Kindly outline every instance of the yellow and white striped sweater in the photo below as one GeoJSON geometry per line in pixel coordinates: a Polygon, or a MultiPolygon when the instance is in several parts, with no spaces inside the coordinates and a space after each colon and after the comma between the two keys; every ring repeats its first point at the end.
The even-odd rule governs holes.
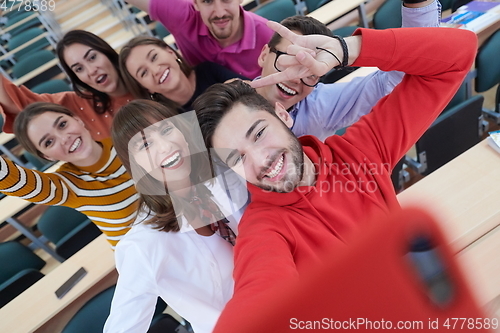
{"type": "Polygon", "coordinates": [[[60,205],[74,208],[86,215],[94,222],[107,237],[113,248],[128,230],[130,223],[134,221],[137,213],[138,196],[132,179],[123,166],[117,155],[110,139],[102,140],[103,152],[99,161],[90,167],[77,167],[70,163],[63,164],[55,173],[45,173],[21,167],[6,159],[0,157],[0,192],[10,196],[15,196],[38,204],[55,205],[60,205]]]}

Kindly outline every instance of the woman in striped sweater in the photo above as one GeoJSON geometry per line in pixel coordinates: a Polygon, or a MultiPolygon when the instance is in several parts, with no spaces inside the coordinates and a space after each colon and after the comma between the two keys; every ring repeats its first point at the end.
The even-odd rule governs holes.
{"type": "Polygon", "coordinates": [[[50,160],[59,160],[67,162],[54,173],[45,173],[21,167],[6,158],[0,157],[0,192],[10,196],[15,196],[39,204],[67,206],[76,209],[89,217],[107,237],[113,248],[121,238],[129,229],[129,225],[136,217],[138,196],[133,181],[118,158],[110,139],[105,139],[99,142],[93,140],[81,119],[73,115],[71,111],[64,107],[56,104],[40,102],[32,104],[17,116],[14,125],[14,131],[19,142],[29,152],[42,158],[50,160]]]}

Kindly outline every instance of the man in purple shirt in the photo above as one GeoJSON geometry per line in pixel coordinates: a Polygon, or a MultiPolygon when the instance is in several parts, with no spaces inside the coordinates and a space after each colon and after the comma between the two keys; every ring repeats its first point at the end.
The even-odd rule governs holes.
{"type": "Polygon", "coordinates": [[[211,61],[222,65],[241,75],[252,79],[259,75],[261,71],[257,61],[260,52],[270,39],[274,32],[266,26],[267,20],[251,12],[245,11],[240,5],[242,0],[126,0],[131,4],[149,13],[152,18],[161,22],[173,35],[184,58],[193,66],[205,61],[211,61]]]}

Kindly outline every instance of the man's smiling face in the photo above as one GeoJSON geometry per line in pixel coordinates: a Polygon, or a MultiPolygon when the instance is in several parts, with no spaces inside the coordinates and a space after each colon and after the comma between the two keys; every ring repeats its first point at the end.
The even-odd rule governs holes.
{"type": "Polygon", "coordinates": [[[236,103],[222,118],[216,128],[212,140],[213,147],[216,153],[228,166],[232,168],[249,182],[264,189],[277,192],[290,192],[297,186],[302,178],[304,157],[302,147],[294,135],[278,117],[265,110],[255,110],[240,103],[236,103]]]}
{"type": "MultiPolygon", "coordinates": [[[[300,79],[296,79],[279,83],[274,85],[265,86],[257,89],[257,92],[268,100],[273,106],[276,102],[280,103],[287,109],[302,100],[311,93],[314,87],[309,87],[302,83],[300,79]]],[[[286,53],[287,48],[290,43],[288,40],[282,38],[280,42],[273,48],[269,48],[269,46],[265,45],[258,59],[258,63],[262,68],[262,72],[261,76],[264,77],[276,73],[275,62],[278,55],[275,51],[286,53]]],[[[299,32],[295,31],[295,33],[300,34],[299,32]]]]}
{"type": "Polygon", "coordinates": [[[241,30],[242,24],[242,19],[240,13],[240,8],[241,0],[195,0],[194,3],[195,9],[199,12],[203,22],[208,28],[213,36],[220,42],[227,43],[235,42],[238,35],[241,30]]]}

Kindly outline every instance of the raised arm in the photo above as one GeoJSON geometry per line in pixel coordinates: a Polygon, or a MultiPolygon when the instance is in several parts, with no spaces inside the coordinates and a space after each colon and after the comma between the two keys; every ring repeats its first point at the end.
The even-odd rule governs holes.
{"type": "MultiPolygon", "coordinates": [[[[339,129],[352,125],[362,116],[368,114],[376,103],[383,97],[392,91],[396,85],[400,83],[405,73],[394,71],[387,72],[377,71],[364,77],[358,77],[347,83],[336,83],[318,86],[318,93],[312,101],[307,99],[300,102],[306,104],[298,107],[307,109],[307,114],[297,114],[295,125],[291,130],[298,136],[313,134],[322,140],[335,133],[339,129]],[[299,117],[307,117],[303,122],[299,117]],[[310,128],[315,128],[311,134],[310,128]],[[307,123],[307,126],[300,126],[307,123]]],[[[402,21],[403,27],[438,27],[440,22],[440,3],[436,0],[428,0],[421,3],[413,4],[402,4],[402,21]]]]}
{"type": "Polygon", "coordinates": [[[0,77],[0,103],[5,113],[6,118],[4,128],[4,132],[12,133],[12,126],[17,113],[21,112],[27,105],[36,102],[49,102],[59,104],[71,108],[71,106],[81,104],[82,99],[77,96],[75,92],[71,91],[51,94],[38,94],[33,92],[24,86],[17,86],[4,77],[0,77]]]}
{"type": "Polygon", "coordinates": [[[38,204],[57,205],[64,205],[68,199],[70,190],[58,174],[46,173],[22,167],[18,165],[6,158],[0,156],[0,191],[6,195],[13,196],[38,204]]]}
{"type": "Polygon", "coordinates": [[[385,97],[374,107],[372,112],[349,129],[343,138],[366,154],[371,160],[394,166],[427,129],[450,101],[471,67],[477,50],[477,38],[474,33],[460,29],[432,28],[418,28],[414,29],[394,29],[379,31],[359,30],[358,33],[363,35],[363,44],[361,52],[354,65],[361,66],[376,66],[383,70],[397,70],[407,73],[402,81],[389,95],[385,97]]]}
{"type": "MultiPolygon", "coordinates": [[[[97,180],[93,181],[89,180],[90,176],[78,174],[78,170],[73,171],[66,165],[62,166],[56,173],[46,173],[21,167],[6,158],[0,157],[0,192],[10,196],[14,196],[38,204],[67,206],[77,210],[84,214],[105,233],[108,241],[114,247],[122,236],[128,231],[128,226],[135,218],[137,197],[133,181],[128,177],[118,180],[116,184],[108,186],[102,184],[109,184],[110,179],[105,183],[97,180]]],[[[123,167],[115,173],[119,175],[126,171],[123,167]]]]}
{"type": "MultiPolygon", "coordinates": [[[[362,150],[374,160],[393,166],[419,138],[451,99],[471,67],[477,48],[477,38],[474,33],[460,29],[430,28],[409,28],[381,30],[357,29],[356,36],[345,38],[348,50],[348,65],[361,66],[374,66],[386,71],[397,70],[407,73],[403,80],[392,93],[385,97],[375,106],[372,113],[356,124],[356,130],[351,129],[343,138],[362,150]]],[[[286,70],[252,82],[253,86],[269,84],[311,75],[321,75],[336,66],[340,63],[331,53],[342,59],[343,55],[341,44],[335,39],[324,36],[313,35],[303,36],[296,35],[275,22],[269,22],[269,26],[294,43],[286,49],[290,56],[279,57],[280,63],[286,70]],[[329,51],[321,51],[318,47],[329,51]]]]}
{"type": "MultiPolygon", "coordinates": [[[[278,60],[279,65],[286,70],[272,74],[257,80],[250,82],[252,87],[257,88],[299,78],[303,78],[311,75],[322,76],[335,67],[340,66],[343,60],[343,49],[338,40],[324,35],[297,35],[282,25],[272,21],[270,21],[266,24],[284,38],[292,42],[287,48],[287,55],[281,56],[278,60]]],[[[350,65],[355,61],[359,54],[361,49],[361,36],[352,36],[345,38],[348,54],[346,61],[346,65],[350,65]]]]}
{"type": "MultiPolygon", "coordinates": [[[[21,110],[14,102],[10,97],[6,90],[5,86],[4,81],[8,81],[5,77],[1,76],[3,77],[0,80],[0,106],[2,107],[4,115],[4,122],[8,122],[10,124],[5,128],[7,129],[11,129],[11,127],[9,119],[13,117],[12,115],[14,115],[20,112],[21,112],[21,110]]],[[[7,132],[11,132],[11,130],[10,131],[7,132]]]]}
{"type": "MultiPolygon", "coordinates": [[[[342,48],[330,38],[325,36],[313,35],[304,36],[295,34],[278,23],[270,21],[267,25],[285,38],[292,42],[287,51],[288,54],[297,55],[296,57],[282,57],[278,60],[283,67],[289,67],[286,71],[278,73],[253,81],[251,85],[255,88],[273,84],[300,77],[305,77],[313,74],[321,76],[325,74],[331,69],[340,63],[326,52],[316,48],[319,47],[325,48],[332,52],[339,58],[342,56],[342,48]]],[[[440,4],[435,0],[426,0],[425,2],[414,4],[403,4],[402,12],[403,20],[403,27],[439,27],[440,4]]],[[[354,37],[345,38],[349,51],[349,59],[347,65],[351,65],[359,54],[361,40],[354,37]]]]}
{"type": "Polygon", "coordinates": [[[349,82],[337,82],[329,84],[319,84],[316,88],[318,93],[313,96],[300,101],[297,106],[298,110],[292,130],[294,134],[298,137],[305,135],[313,135],[317,137],[322,141],[333,134],[338,130],[351,125],[357,121],[362,116],[369,113],[374,105],[383,97],[392,91],[395,86],[400,83],[403,77],[404,73],[394,71],[390,72],[376,71],[364,77],[357,77],[349,82]]]}

